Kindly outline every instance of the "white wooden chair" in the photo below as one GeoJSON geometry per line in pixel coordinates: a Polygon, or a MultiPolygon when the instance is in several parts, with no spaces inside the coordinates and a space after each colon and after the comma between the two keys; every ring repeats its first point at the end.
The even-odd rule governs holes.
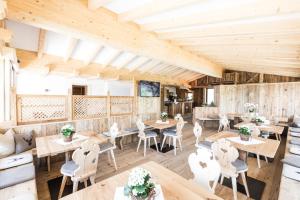
{"type": "Polygon", "coordinates": [[[148,139],[149,143],[149,147],[150,145],[150,140],[152,137],[154,141],[156,146],[157,151],[158,153],[158,147],[156,137],[157,137],[157,133],[149,130],[145,131],[145,126],[141,119],[139,118],[138,118],[136,123],[139,130],[139,135],[138,133],[139,140],[138,144],[137,151],[138,152],[142,139],[144,142],[144,156],[146,156],[147,142],[148,139]]]}
{"type": "Polygon", "coordinates": [[[112,158],[115,170],[117,170],[117,166],[114,154],[114,149],[116,149],[115,139],[119,133],[119,131],[117,123],[113,123],[109,131],[110,133],[110,141],[106,143],[103,143],[99,145],[100,151],[99,149],[99,154],[102,154],[106,152],[108,157],[109,162],[111,162],[110,156],[112,158]]]}
{"type": "Polygon", "coordinates": [[[246,163],[242,160],[238,159],[239,155],[238,150],[232,146],[231,146],[230,142],[223,138],[217,141],[212,144],[212,151],[214,156],[220,164],[222,177],[221,178],[221,184],[222,184],[224,177],[231,178],[232,182],[234,200],[237,200],[237,188],[236,179],[240,173],[242,178],[244,186],[246,191],[247,197],[249,197],[249,192],[246,180],[245,173],[248,169],[248,167],[246,163]]]}
{"type": "Polygon", "coordinates": [[[203,148],[199,148],[198,150],[197,148],[197,153],[193,153],[189,155],[188,162],[191,170],[194,175],[194,181],[212,193],[215,193],[215,189],[218,182],[218,180],[220,176],[221,169],[219,164],[212,155],[212,152],[208,149],[203,148]],[[213,182],[212,186],[211,182],[213,182]]]}
{"type": "Polygon", "coordinates": [[[220,115],[219,125],[218,132],[223,131],[221,130],[226,130],[230,129],[230,124],[228,119],[226,115],[220,115]]]}
{"type": "Polygon", "coordinates": [[[168,130],[164,131],[163,134],[164,136],[163,141],[161,146],[161,150],[163,149],[165,141],[166,141],[167,137],[169,137],[169,146],[170,144],[170,140],[172,137],[173,141],[174,151],[174,155],[176,155],[176,146],[177,140],[178,140],[181,152],[182,150],[182,142],[181,144],[182,138],[182,130],[184,126],[184,119],[181,117],[178,121],[176,125],[176,132],[168,130]]]}
{"type": "MultiPolygon", "coordinates": [[[[259,128],[255,126],[254,126],[250,128],[252,133],[250,133],[254,136],[255,136],[259,137],[261,134],[261,132],[259,128]]],[[[256,154],[257,158],[257,163],[259,168],[261,168],[260,157],[260,155],[258,154],[256,154]]],[[[268,160],[266,156],[264,157],[266,162],[268,163],[268,160]]]]}
{"type": "Polygon", "coordinates": [[[203,147],[208,149],[212,149],[211,148],[212,143],[207,141],[200,141],[200,140],[202,133],[202,128],[200,124],[196,121],[193,129],[193,132],[196,138],[196,141],[195,146],[198,148],[203,148],[203,147]]]}
{"type": "Polygon", "coordinates": [[[81,144],[81,147],[75,150],[72,155],[72,159],[71,161],[67,161],[61,168],[61,172],[63,175],[62,183],[60,189],[58,198],[61,198],[67,179],[67,177],[70,177],[73,182],[73,192],[76,192],[78,188],[78,183],[80,182],[84,182],[85,187],[87,187],[87,180],[90,179],[91,184],[95,184],[95,178],[97,169],[98,159],[99,145],[89,140],[87,140],[81,144]]]}

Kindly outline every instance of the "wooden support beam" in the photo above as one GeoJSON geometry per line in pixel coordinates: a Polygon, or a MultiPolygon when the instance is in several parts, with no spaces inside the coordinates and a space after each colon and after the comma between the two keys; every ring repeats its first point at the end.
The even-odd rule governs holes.
{"type": "Polygon", "coordinates": [[[75,48],[78,42],[78,39],[73,38],[69,38],[67,49],[64,57],[64,61],[67,62],[71,56],[74,51],[75,48]]]}
{"type": "Polygon", "coordinates": [[[207,59],[194,54],[168,41],[160,40],[155,34],[143,31],[136,25],[131,23],[123,23],[118,21],[115,14],[103,8],[93,11],[89,10],[81,1],[75,0],[53,1],[45,1],[27,0],[21,4],[18,0],[11,0],[7,2],[8,6],[8,11],[7,18],[22,23],[40,27],[49,30],[68,35],[72,37],[83,39],[92,39],[101,43],[112,46],[118,49],[135,53],[135,54],[154,59],[177,66],[180,66],[187,69],[217,77],[221,77],[223,68],[219,66],[207,59]]]}
{"type": "Polygon", "coordinates": [[[135,71],[130,71],[127,69],[121,69],[119,70],[111,66],[105,66],[100,64],[92,63],[87,66],[83,62],[78,60],[70,59],[66,62],[64,62],[63,57],[54,56],[46,54],[43,55],[42,58],[38,58],[35,52],[28,51],[17,49],[17,56],[20,61],[20,66],[22,69],[38,71],[44,74],[50,73],[51,74],[55,74],[71,76],[80,76],[95,77],[99,76],[101,78],[114,79],[119,76],[123,80],[132,80],[132,78],[136,78],[138,80],[153,80],[163,82],[171,82],[175,84],[187,82],[183,79],[179,79],[175,80],[170,76],[164,76],[157,74],[143,73],[135,71]]]}
{"type": "Polygon", "coordinates": [[[9,30],[2,28],[0,28],[0,40],[1,40],[6,43],[10,43],[12,36],[12,32],[9,30]]]}
{"type": "Polygon", "coordinates": [[[45,40],[46,30],[42,29],[40,29],[39,33],[38,48],[38,53],[37,51],[38,58],[41,58],[44,52],[45,40]]]}
{"type": "Polygon", "coordinates": [[[122,51],[120,51],[116,53],[108,62],[105,66],[105,67],[108,66],[112,65],[112,63],[118,59],[124,52],[122,51]]]}
{"type": "Polygon", "coordinates": [[[108,4],[112,2],[114,0],[88,0],[88,8],[92,10],[95,10],[108,4]]]}
{"type": "Polygon", "coordinates": [[[2,20],[6,17],[7,9],[7,5],[6,1],[2,0],[0,2],[0,20],[2,20]]]}
{"type": "Polygon", "coordinates": [[[133,9],[119,15],[119,20],[124,21],[132,21],[136,19],[144,18],[161,12],[182,7],[189,4],[199,2],[199,0],[162,0],[164,1],[158,0],[154,0],[147,3],[137,7],[133,9]]]}

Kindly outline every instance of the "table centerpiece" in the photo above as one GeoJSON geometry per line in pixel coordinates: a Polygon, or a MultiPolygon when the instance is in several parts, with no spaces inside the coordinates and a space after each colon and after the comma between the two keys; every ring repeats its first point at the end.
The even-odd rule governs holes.
{"type": "Polygon", "coordinates": [[[240,128],[239,131],[240,139],[244,141],[249,141],[249,140],[251,136],[251,132],[249,128],[249,127],[244,126],[240,128]]]}
{"type": "Polygon", "coordinates": [[[265,121],[265,118],[260,116],[258,116],[257,118],[256,116],[255,122],[257,126],[261,126],[265,121]]]}
{"type": "Polygon", "coordinates": [[[168,118],[168,116],[167,112],[162,112],[160,116],[160,117],[162,121],[162,122],[166,122],[168,118]]]}
{"type": "Polygon", "coordinates": [[[67,124],[61,128],[61,131],[60,131],[63,136],[64,142],[71,142],[73,138],[73,136],[75,132],[75,130],[72,124],[67,124]]]}

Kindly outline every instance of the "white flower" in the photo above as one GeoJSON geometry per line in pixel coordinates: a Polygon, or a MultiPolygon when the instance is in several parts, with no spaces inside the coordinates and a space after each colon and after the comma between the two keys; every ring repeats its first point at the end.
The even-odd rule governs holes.
{"type": "Polygon", "coordinates": [[[145,177],[148,175],[151,176],[150,172],[142,168],[138,167],[136,168],[135,168],[130,172],[128,180],[128,186],[131,187],[141,185],[143,185],[145,181],[145,177]]]}

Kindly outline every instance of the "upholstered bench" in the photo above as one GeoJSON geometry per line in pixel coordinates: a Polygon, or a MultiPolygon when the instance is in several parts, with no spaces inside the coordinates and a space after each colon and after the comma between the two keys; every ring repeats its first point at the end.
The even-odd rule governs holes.
{"type": "Polygon", "coordinates": [[[0,159],[0,170],[3,170],[14,167],[30,163],[34,162],[33,161],[32,150],[28,150],[28,151],[18,154],[14,154],[10,156],[3,158],[0,159]]]}

